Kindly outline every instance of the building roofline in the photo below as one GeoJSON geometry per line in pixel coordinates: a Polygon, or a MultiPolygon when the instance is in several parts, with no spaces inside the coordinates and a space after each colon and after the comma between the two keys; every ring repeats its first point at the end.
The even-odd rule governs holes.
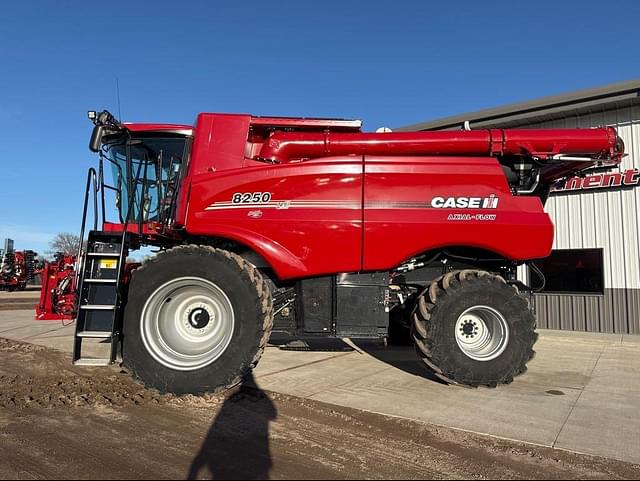
{"type": "Polygon", "coordinates": [[[394,129],[398,131],[440,130],[462,127],[467,120],[477,126],[483,123],[489,124],[509,120],[523,120],[527,118],[536,118],[544,115],[555,114],[564,111],[574,111],[583,107],[592,107],[596,105],[618,101],[640,98],[640,79],[616,83],[601,87],[586,89],[570,93],[546,97],[525,102],[516,103],[494,108],[414,124],[394,129]]]}

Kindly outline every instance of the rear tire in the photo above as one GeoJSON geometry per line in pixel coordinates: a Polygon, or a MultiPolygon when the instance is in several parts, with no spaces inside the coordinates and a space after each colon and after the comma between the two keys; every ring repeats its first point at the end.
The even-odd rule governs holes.
{"type": "Polygon", "coordinates": [[[190,245],[181,246],[162,252],[134,272],[130,283],[123,327],[123,365],[147,386],[163,392],[200,394],[225,390],[239,383],[245,374],[257,365],[271,333],[273,317],[270,291],[259,272],[251,265],[235,254],[214,248],[190,245]]]}
{"type": "Polygon", "coordinates": [[[482,271],[465,270],[449,273],[434,281],[419,297],[413,312],[412,333],[418,355],[426,366],[440,379],[451,384],[460,384],[475,387],[482,386],[491,387],[512,382],[514,378],[527,370],[526,365],[535,355],[533,347],[538,338],[535,317],[529,307],[528,299],[520,294],[516,288],[507,284],[502,277],[482,271]]]}

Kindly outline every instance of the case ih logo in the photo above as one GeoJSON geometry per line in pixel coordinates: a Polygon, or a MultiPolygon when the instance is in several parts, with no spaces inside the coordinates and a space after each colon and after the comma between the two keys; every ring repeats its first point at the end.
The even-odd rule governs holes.
{"type": "Polygon", "coordinates": [[[499,199],[494,193],[488,197],[484,198],[476,197],[448,197],[450,198],[436,197],[431,200],[431,207],[441,209],[489,209],[497,209],[498,205],[499,199]]]}
{"type": "Polygon", "coordinates": [[[626,186],[630,187],[640,185],[640,170],[636,169],[631,169],[624,172],[617,172],[591,175],[583,178],[575,177],[567,180],[565,183],[553,188],[552,192],[566,192],[584,190],[613,188],[626,186]]]}

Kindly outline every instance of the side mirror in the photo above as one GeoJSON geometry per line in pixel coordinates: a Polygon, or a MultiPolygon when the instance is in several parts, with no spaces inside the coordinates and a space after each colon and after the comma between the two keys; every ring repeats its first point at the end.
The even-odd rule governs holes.
{"type": "Polygon", "coordinates": [[[101,147],[102,139],[104,132],[104,126],[100,125],[96,125],[94,128],[90,139],[89,148],[92,152],[99,152],[101,147]]]}

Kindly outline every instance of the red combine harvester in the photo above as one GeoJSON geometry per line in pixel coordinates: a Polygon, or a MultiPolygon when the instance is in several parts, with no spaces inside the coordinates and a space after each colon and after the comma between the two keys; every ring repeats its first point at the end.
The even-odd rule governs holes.
{"type": "Polygon", "coordinates": [[[74,320],[76,312],[76,301],[77,293],[75,283],[75,273],[74,268],[76,261],[76,257],[65,255],[60,253],[56,255],[55,260],[51,262],[45,262],[42,271],[42,283],[39,303],[36,308],[36,320],[53,320],[57,321],[74,320]]]}
{"type": "Polygon", "coordinates": [[[15,251],[13,245],[13,241],[6,238],[4,249],[0,250],[0,290],[10,291],[25,290],[28,282],[33,280],[38,272],[37,253],[31,250],[19,251],[15,251]]]}
{"type": "Polygon", "coordinates": [[[517,280],[516,267],[549,255],[553,240],[553,224],[543,208],[552,185],[565,177],[618,166],[625,147],[613,128],[582,130],[497,130],[400,133],[362,133],[360,121],[267,117],[201,113],[194,125],[120,123],[107,112],[89,114],[95,126],[89,148],[100,155],[99,170],[89,170],[81,235],[83,239],[91,198],[94,218],[78,273],[78,302],[74,362],[80,365],[106,365],[119,361],[148,386],[176,393],[202,393],[235,385],[257,363],[273,330],[301,338],[338,337],[382,339],[397,327],[410,331],[423,364],[446,382],[475,386],[498,386],[525,372],[537,335],[530,300],[532,289],[517,280]],[[126,266],[127,253],[142,246],[155,246],[160,252],[138,268],[126,266]],[[82,343],[88,339],[111,341],[110,355],[100,358],[82,356],[82,343]],[[115,196],[115,220],[107,221],[106,193],[115,196]]]}

